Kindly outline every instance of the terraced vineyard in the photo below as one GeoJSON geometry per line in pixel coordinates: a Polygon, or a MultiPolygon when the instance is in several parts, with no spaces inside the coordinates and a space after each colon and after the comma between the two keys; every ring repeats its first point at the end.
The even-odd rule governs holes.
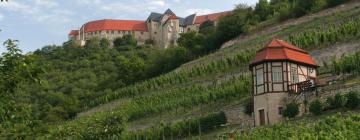
{"type": "Polygon", "coordinates": [[[310,140],[317,139],[360,139],[360,134],[358,132],[360,125],[360,115],[356,113],[356,114],[349,113],[351,114],[341,115],[341,113],[327,117],[324,117],[315,121],[308,118],[297,122],[288,122],[275,125],[271,127],[261,127],[251,131],[251,132],[236,136],[236,139],[242,140],[255,139],[264,139],[268,140],[277,139],[306,139],[310,140]]]}
{"type": "MultiPolygon", "coordinates": [[[[53,138],[57,137],[72,138],[96,139],[103,138],[116,138],[136,135],[137,137],[146,138],[151,137],[156,138],[177,136],[182,137],[200,134],[196,130],[203,127],[203,132],[212,131],[212,129],[204,129],[206,125],[220,126],[217,124],[198,121],[205,118],[214,112],[209,112],[195,113],[194,119],[186,119],[168,123],[164,126],[161,120],[165,120],[171,116],[179,116],[179,118],[184,114],[191,112],[199,112],[198,106],[209,106],[215,103],[222,103],[222,105],[236,101],[240,101],[251,96],[251,81],[247,70],[249,62],[255,54],[255,50],[261,47],[267,42],[273,38],[282,38],[291,42],[309,51],[329,47],[335,43],[339,44],[354,41],[358,41],[360,37],[360,8],[352,5],[352,8],[322,17],[311,20],[307,22],[295,25],[284,27],[279,31],[261,35],[238,43],[233,46],[220,50],[214,53],[189,63],[171,72],[149,80],[142,82],[120,89],[113,93],[105,95],[90,102],[84,106],[85,109],[105,105],[112,102],[122,102],[114,106],[104,110],[95,111],[91,113],[60,125],[54,126],[50,129],[50,133],[44,138],[53,138]],[[131,122],[138,121],[147,118],[151,118],[144,124],[145,128],[134,128],[131,122]],[[163,119],[152,120],[152,117],[159,117],[163,119]],[[191,126],[189,129],[181,128],[191,126]],[[170,128],[167,133],[164,130],[170,128]],[[131,125],[126,127],[127,123],[131,125]],[[150,135],[145,136],[145,133],[150,135]]],[[[346,119],[351,119],[355,116],[352,116],[346,119]]]]}

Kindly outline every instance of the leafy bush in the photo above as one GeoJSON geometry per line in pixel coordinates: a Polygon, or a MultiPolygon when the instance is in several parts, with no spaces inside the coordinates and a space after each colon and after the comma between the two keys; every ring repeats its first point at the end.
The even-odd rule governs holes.
{"type": "Polygon", "coordinates": [[[319,115],[321,114],[323,110],[323,106],[319,99],[318,99],[314,100],[314,101],[310,103],[310,105],[309,109],[311,113],[315,115],[319,115]]]}
{"type": "Polygon", "coordinates": [[[349,92],[346,96],[346,102],[345,106],[349,108],[353,109],[358,107],[360,103],[360,100],[357,93],[353,91],[349,92]]]}
{"type": "Polygon", "coordinates": [[[283,115],[284,117],[293,118],[297,115],[299,114],[299,105],[296,103],[292,102],[292,103],[287,104],[285,109],[284,110],[283,115]]]}
{"type": "Polygon", "coordinates": [[[137,41],[134,36],[134,35],[129,34],[127,35],[122,36],[124,37],[116,38],[113,43],[116,49],[121,50],[121,47],[126,46],[135,46],[137,45],[137,41]]]}
{"type": "Polygon", "coordinates": [[[326,101],[328,106],[327,109],[337,109],[343,107],[344,107],[344,106],[346,103],[346,98],[339,93],[334,96],[332,97],[327,97],[327,100],[326,101]]]}
{"type": "Polygon", "coordinates": [[[106,48],[110,47],[110,41],[107,39],[106,38],[102,38],[100,41],[100,45],[99,43],[100,47],[102,47],[106,48]]]}

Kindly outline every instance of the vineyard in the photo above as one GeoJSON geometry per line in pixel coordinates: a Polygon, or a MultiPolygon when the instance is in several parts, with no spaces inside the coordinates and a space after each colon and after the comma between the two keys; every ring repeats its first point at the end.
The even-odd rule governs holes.
{"type": "MultiPolygon", "coordinates": [[[[134,120],[152,115],[163,112],[183,108],[191,108],[198,105],[202,104],[206,104],[217,101],[222,100],[228,101],[250,96],[250,81],[249,76],[241,76],[241,77],[233,79],[219,85],[214,86],[214,85],[206,87],[198,86],[192,86],[188,88],[182,89],[171,90],[165,93],[160,92],[151,96],[143,96],[136,97],[131,101],[110,112],[100,112],[94,115],[87,117],[80,118],[70,122],[63,126],[55,126],[53,134],[60,136],[64,134],[63,136],[79,137],[87,135],[87,129],[91,129],[91,127],[96,126],[100,129],[106,130],[106,129],[115,127],[114,131],[110,131],[106,132],[106,136],[110,136],[114,134],[120,134],[122,130],[123,126],[121,126],[117,123],[111,124],[105,122],[118,121],[123,121],[120,116],[125,116],[129,121],[134,120]],[[73,135],[64,135],[71,131],[73,135]],[[84,127],[77,127],[85,124],[88,124],[84,127]],[[90,124],[90,122],[94,123],[96,124],[90,124]]],[[[91,133],[97,133],[96,131],[91,133]]]]}
{"type": "Polygon", "coordinates": [[[360,72],[360,51],[357,52],[353,53],[352,53],[345,55],[338,59],[333,59],[330,66],[328,66],[334,74],[347,74],[358,75],[360,72]]]}
{"type": "Polygon", "coordinates": [[[226,124],[226,118],[225,113],[222,112],[218,113],[210,114],[204,117],[193,118],[188,120],[177,122],[173,124],[160,124],[159,126],[133,132],[129,132],[131,133],[124,135],[125,139],[131,140],[144,139],[177,139],[187,137],[195,136],[200,134],[209,132],[219,127],[221,127],[221,125],[226,124]]]}
{"type": "Polygon", "coordinates": [[[194,79],[198,79],[202,77],[208,77],[208,76],[216,73],[225,72],[230,69],[238,68],[241,69],[245,68],[250,60],[255,54],[255,50],[247,50],[240,53],[234,57],[225,59],[220,61],[213,62],[209,64],[200,65],[187,69],[183,69],[166,74],[146,81],[138,84],[120,89],[112,93],[107,94],[102,97],[97,98],[96,100],[90,101],[87,107],[93,107],[119,98],[139,96],[146,91],[154,90],[153,91],[159,90],[163,90],[167,86],[183,84],[188,82],[194,79]]]}
{"type": "Polygon", "coordinates": [[[294,122],[287,122],[279,124],[269,127],[263,127],[257,128],[248,133],[240,134],[235,138],[239,140],[269,139],[267,140],[280,139],[304,139],[308,140],[319,139],[360,139],[360,133],[358,133],[360,126],[360,115],[356,114],[350,114],[352,113],[345,115],[338,114],[331,116],[321,120],[313,122],[310,120],[305,119],[301,121],[293,123],[294,122]]]}
{"type": "MultiPolygon", "coordinates": [[[[249,62],[255,54],[255,50],[261,47],[270,40],[275,37],[280,37],[293,43],[306,50],[311,50],[328,47],[335,43],[342,43],[353,40],[359,39],[360,23],[360,8],[355,8],[348,11],[316,19],[307,23],[291,26],[280,31],[271,33],[241,42],[236,45],[214,53],[199,59],[199,60],[206,59],[206,61],[200,61],[195,65],[185,65],[169,73],[122,88],[116,90],[93,100],[88,101],[83,107],[84,110],[118,100],[122,103],[109,110],[104,110],[96,113],[90,116],[79,117],[60,125],[52,125],[46,138],[60,138],[58,137],[81,139],[116,139],[120,138],[127,139],[159,139],[166,138],[166,139],[190,137],[213,131],[222,124],[226,123],[226,118],[224,113],[218,113],[212,114],[208,112],[192,118],[188,118],[174,122],[157,122],[157,124],[143,129],[129,131],[128,125],[137,120],[159,116],[171,112],[175,112],[175,116],[192,111],[194,108],[220,102],[230,102],[243,99],[251,96],[251,80],[247,70],[249,62]],[[221,76],[228,76],[233,78],[224,78],[221,76]]],[[[350,55],[346,55],[339,59],[336,59],[329,65],[335,74],[344,73],[358,73],[360,56],[358,52],[350,55]]],[[[293,125],[285,123],[275,127],[275,130],[261,130],[266,128],[261,128],[246,135],[238,136],[245,139],[259,138],[266,135],[260,132],[265,131],[275,135],[291,135],[298,136],[295,129],[284,130],[293,125]]],[[[354,114],[347,116],[340,116],[347,119],[353,118],[354,114]]],[[[300,127],[306,127],[307,123],[299,123],[300,127]]],[[[322,125],[320,121],[318,125],[322,125]]]]}

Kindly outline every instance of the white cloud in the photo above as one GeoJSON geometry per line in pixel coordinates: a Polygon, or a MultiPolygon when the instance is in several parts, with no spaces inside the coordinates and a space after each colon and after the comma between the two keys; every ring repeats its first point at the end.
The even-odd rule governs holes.
{"type": "Polygon", "coordinates": [[[0,20],[1,22],[4,18],[4,17],[1,13],[0,15],[0,20]]]}
{"type": "Polygon", "coordinates": [[[189,9],[184,12],[189,15],[192,14],[196,13],[198,15],[203,15],[213,13],[214,11],[210,9],[200,9],[194,8],[196,9],[189,9]]]}
{"type": "Polygon", "coordinates": [[[94,5],[95,6],[102,3],[101,0],[76,0],[77,4],[82,5],[94,5]]]}
{"type": "Polygon", "coordinates": [[[55,7],[59,5],[56,1],[52,0],[35,0],[35,4],[38,6],[44,7],[47,8],[51,8],[55,7]]]}
{"type": "Polygon", "coordinates": [[[165,1],[161,0],[154,0],[150,1],[150,4],[148,5],[153,6],[164,7],[166,5],[165,1]]]}
{"type": "Polygon", "coordinates": [[[144,13],[148,13],[151,11],[162,9],[164,9],[169,5],[163,0],[146,0],[142,2],[136,1],[128,1],[124,2],[124,1],[121,2],[105,3],[100,4],[100,10],[107,11],[105,12],[110,12],[114,14],[125,13],[135,14],[144,13]]]}
{"type": "Polygon", "coordinates": [[[72,12],[65,9],[62,9],[58,7],[59,4],[53,0],[34,0],[36,1],[26,2],[21,2],[13,1],[2,4],[0,4],[0,7],[4,8],[6,10],[13,12],[15,12],[25,17],[38,22],[53,23],[65,23],[70,21],[69,15],[70,16],[74,14],[72,12]]]}

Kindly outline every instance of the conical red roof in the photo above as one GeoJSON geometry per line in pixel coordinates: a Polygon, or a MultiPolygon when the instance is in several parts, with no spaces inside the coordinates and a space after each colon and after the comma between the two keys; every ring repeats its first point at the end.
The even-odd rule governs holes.
{"type": "Polygon", "coordinates": [[[255,58],[251,61],[250,67],[263,62],[274,61],[280,61],[284,60],[285,61],[289,61],[315,67],[318,67],[314,60],[312,58],[306,51],[295,46],[282,40],[278,39],[274,39],[265,47],[257,51],[255,58]]]}

